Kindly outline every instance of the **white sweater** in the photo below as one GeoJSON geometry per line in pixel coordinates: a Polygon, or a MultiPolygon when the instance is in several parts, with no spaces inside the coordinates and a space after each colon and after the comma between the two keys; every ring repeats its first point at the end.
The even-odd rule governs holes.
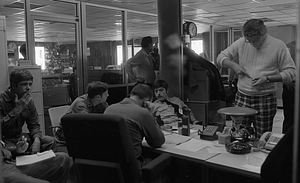
{"type": "Polygon", "coordinates": [[[295,79],[296,75],[296,70],[294,62],[291,57],[289,51],[284,42],[269,35],[268,35],[264,42],[259,49],[255,48],[250,44],[245,42],[244,36],[236,41],[226,49],[219,54],[217,58],[217,64],[222,67],[223,62],[227,57],[229,60],[233,60],[237,57],[236,62],[245,69],[247,73],[252,77],[250,78],[245,76],[239,75],[238,82],[237,86],[240,92],[247,95],[254,96],[260,96],[269,94],[276,91],[277,87],[276,83],[267,83],[262,86],[258,87],[253,87],[252,82],[252,78],[256,78],[260,76],[280,74],[283,82],[289,82],[295,79]]]}

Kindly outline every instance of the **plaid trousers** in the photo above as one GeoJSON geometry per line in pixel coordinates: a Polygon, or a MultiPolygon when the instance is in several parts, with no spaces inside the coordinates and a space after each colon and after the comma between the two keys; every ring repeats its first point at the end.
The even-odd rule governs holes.
{"type": "Polygon", "coordinates": [[[276,94],[275,92],[267,95],[261,96],[250,96],[237,92],[236,94],[234,106],[246,107],[251,108],[257,110],[257,115],[244,117],[244,119],[242,123],[244,125],[249,126],[253,125],[256,134],[255,135],[256,138],[260,138],[260,137],[264,132],[268,131],[272,131],[273,124],[273,120],[277,110],[277,103],[276,94]]]}

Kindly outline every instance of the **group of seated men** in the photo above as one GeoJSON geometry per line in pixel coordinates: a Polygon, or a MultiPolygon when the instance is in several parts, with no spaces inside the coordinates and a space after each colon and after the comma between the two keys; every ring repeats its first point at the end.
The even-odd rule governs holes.
{"type": "MultiPolygon", "coordinates": [[[[70,171],[72,164],[71,158],[65,152],[56,152],[56,144],[54,138],[49,136],[42,136],[36,108],[30,94],[33,81],[33,77],[29,71],[25,70],[16,70],[10,73],[10,86],[7,90],[0,94],[0,107],[1,137],[0,146],[2,158],[2,168],[0,171],[5,183],[23,182],[26,183],[65,183],[70,177],[70,171]],[[33,154],[53,149],[56,156],[52,158],[40,162],[22,166],[16,166],[15,157],[20,155],[33,154]],[[29,133],[22,133],[22,127],[26,122],[29,133]]],[[[154,84],[153,89],[145,84],[138,84],[132,89],[129,97],[125,98],[120,102],[109,106],[106,101],[108,95],[108,88],[106,84],[98,81],[92,82],[88,85],[86,94],[77,98],[70,107],[68,113],[95,113],[114,114],[123,117],[127,123],[131,136],[137,159],[141,168],[150,160],[146,157],[143,157],[142,152],[141,141],[145,138],[148,144],[153,147],[159,147],[165,142],[165,138],[156,119],[162,120],[164,124],[177,124],[180,119],[179,115],[180,111],[188,111],[192,123],[197,123],[197,121],[188,107],[178,98],[168,96],[168,83],[163,80],[157,80],[154,84]],[[153,103],[153,93],[155,94],[156,99],[153,103]]],[[[284,144],[285,138],[282,142],[268,157],[262,168],[262,178],[267,181],[270,174],[267,167],[275,165],[269,163],[278,156],[277,150],[280,150],[282,144],[284,144]]],[[[288,161],[289,172],[291,172],[291,158],[288,161]]],[[[280,165],[287,161],[283,158],[279,160],[280,165]]],[[[292,137],[291,134],[285,137],[292,137]]],[[[292,148],[292,143],[288,146],[292,148]]],[[[289,152],[293,151],[290,148],[289,152]]],[[[286,157],[292,157],[288,155],[286,157]]]]}
{"type": "MultiPolygon", "coordinates": [[[[3,160],[2,173],[5,182],[26,182],[30,183],[55,182],[67,182],[72,162],[68,155],[62,152],[56,152],[56,143],[53,137],[42,135],[39,122],[36,108],[30,94],[33,81],[33,77],[28,70],[16,70],[10,73],[10,87],[0,95],[1,141],[0,147],[3,155],[3,160]],[[27,154],[33,154],[53,149],[56,156],[43,162],[36,163],[24,166],[16,166],[15,161],[16,156],[27,154]],[[22,127],[26,122],[29,133],[22,133],[22,127]]],[[[130,91],[130,96],[125,98],[120,102],[109,106],[106,101],[108,95],[108,86],[104,83],[97,81],[89,83],[85,94],[76,98],[71,105],[67,113],[94,113],[115,114],[124,118],[128,125],[136,155],[141,167],[147,163],[147,159],[142,156],[141,142],[144,137],[149,145],[155,147],[160,147],[165,141],[164,135],[161,130],[160,126],[156,120],[159,119],[165,124],[177,123],[181,119],[179,115],[180,111],[189,111],[190,118],[192,123],[198,122],[188,107],[177,97],[172,98],[168,97],[168,83],[163,80],[158,80],[153,84],[153,89],[149,86],[145,84],[138,84],[130,91]],[[155,93],[156,100],[152,102],[155,93]]]]}

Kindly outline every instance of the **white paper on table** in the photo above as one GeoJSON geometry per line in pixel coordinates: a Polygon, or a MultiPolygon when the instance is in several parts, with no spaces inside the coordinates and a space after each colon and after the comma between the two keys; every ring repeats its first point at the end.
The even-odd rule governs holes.
{"type": "Polygon", "coordinates": [[[251,165],[247,164],[243,165],[242,167],[247,169],[250,170],[256,171],[260,172],[261,167],[251,165]]]}
{"type": "Polygon", "coordinates": [[[257,153],[253,152],[249,154],[246,154],[247,164],[252,166],[261,167],[261,166],[265,160],[267,155],[263,153],[257,153]]]}
{"type": "Polygon", "coordinates": [[[172,132],[164,130],[162,130],[162,131],[165,136],[168,135],[172,134],[172,132]]]}
{"type": "Polygon", "coordinates": [[[211,153],[215,154],[216,153],[228,153],[225,147],[223,146],[224,147],[216,146],[211,146],[207,148],[208,152],[211,153]]]}
{"type": "Polygon", "coordinates": [[[51,150],[47,151],[44,151],[44,152],[31,155],[17,156],[16,159],[16,166],[19,166],[31,164],[45,160],[56,156],[54,152],[51,150]]]}
{"type": "Polygon", "coordinates": [[[173,134],[167,135],[165,137],[165,143],[168,144],[175,144],[175,145],[183,143],[191,139],[191,137],[187,136],[180,135],[175,133],[171,133],[173,134]]]}
{"type": "Polygon", "coordinates": [[[211,142],[206,142],[194,139],[190,139],[190,140],[179,145],[173,148],[176,148],[184,150],[196,152],[202,149],[211,145],[211,142]]]}

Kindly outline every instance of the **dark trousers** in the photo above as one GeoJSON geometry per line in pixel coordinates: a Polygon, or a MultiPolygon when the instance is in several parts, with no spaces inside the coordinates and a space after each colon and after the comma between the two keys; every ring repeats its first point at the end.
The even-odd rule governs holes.
{"type": "MultiPolygon", "coordinates": [[[[52,149],[55,153],[56,151],[56,142],[54,138],[50,136],[42,136],[40,140],[41,141],[41,145],[40,150],[41,152],[45,151],[50,150],[52,149]]],[[[30,151],[30,148],[32,144],[34,139],[32,139],[28,133],[22,133],[20,136],[20,137],[9,139],[4,139],[5,144],[9,146],[14,146],[19,140],[22,136],[25,136],[27,139],[28,144],[29,142],[29,147],[27,151],[30,151]]]]}
{"type": "Polygon", "coordinates": [[[294,117],[295,93],[295,87],[288,87],[285,85],[283,85],[282,99],[283,103],[283,111],[284,117],[282,133],[286,133],[289,128],[293,126],[294,121],[294,117]]]}
{"type": "Polygon", "coordinates": [[[22,166],[17,167],[13,161],[4,161],[2,165],[2,172],[4,179],[5,183],[47,183],[51,182],[52,183],[65,183],[68,177],[71,164],[71,158],[65,153],[56,153],[56,157],[51,158],[40,162],[28,165],[22,166]]]}

